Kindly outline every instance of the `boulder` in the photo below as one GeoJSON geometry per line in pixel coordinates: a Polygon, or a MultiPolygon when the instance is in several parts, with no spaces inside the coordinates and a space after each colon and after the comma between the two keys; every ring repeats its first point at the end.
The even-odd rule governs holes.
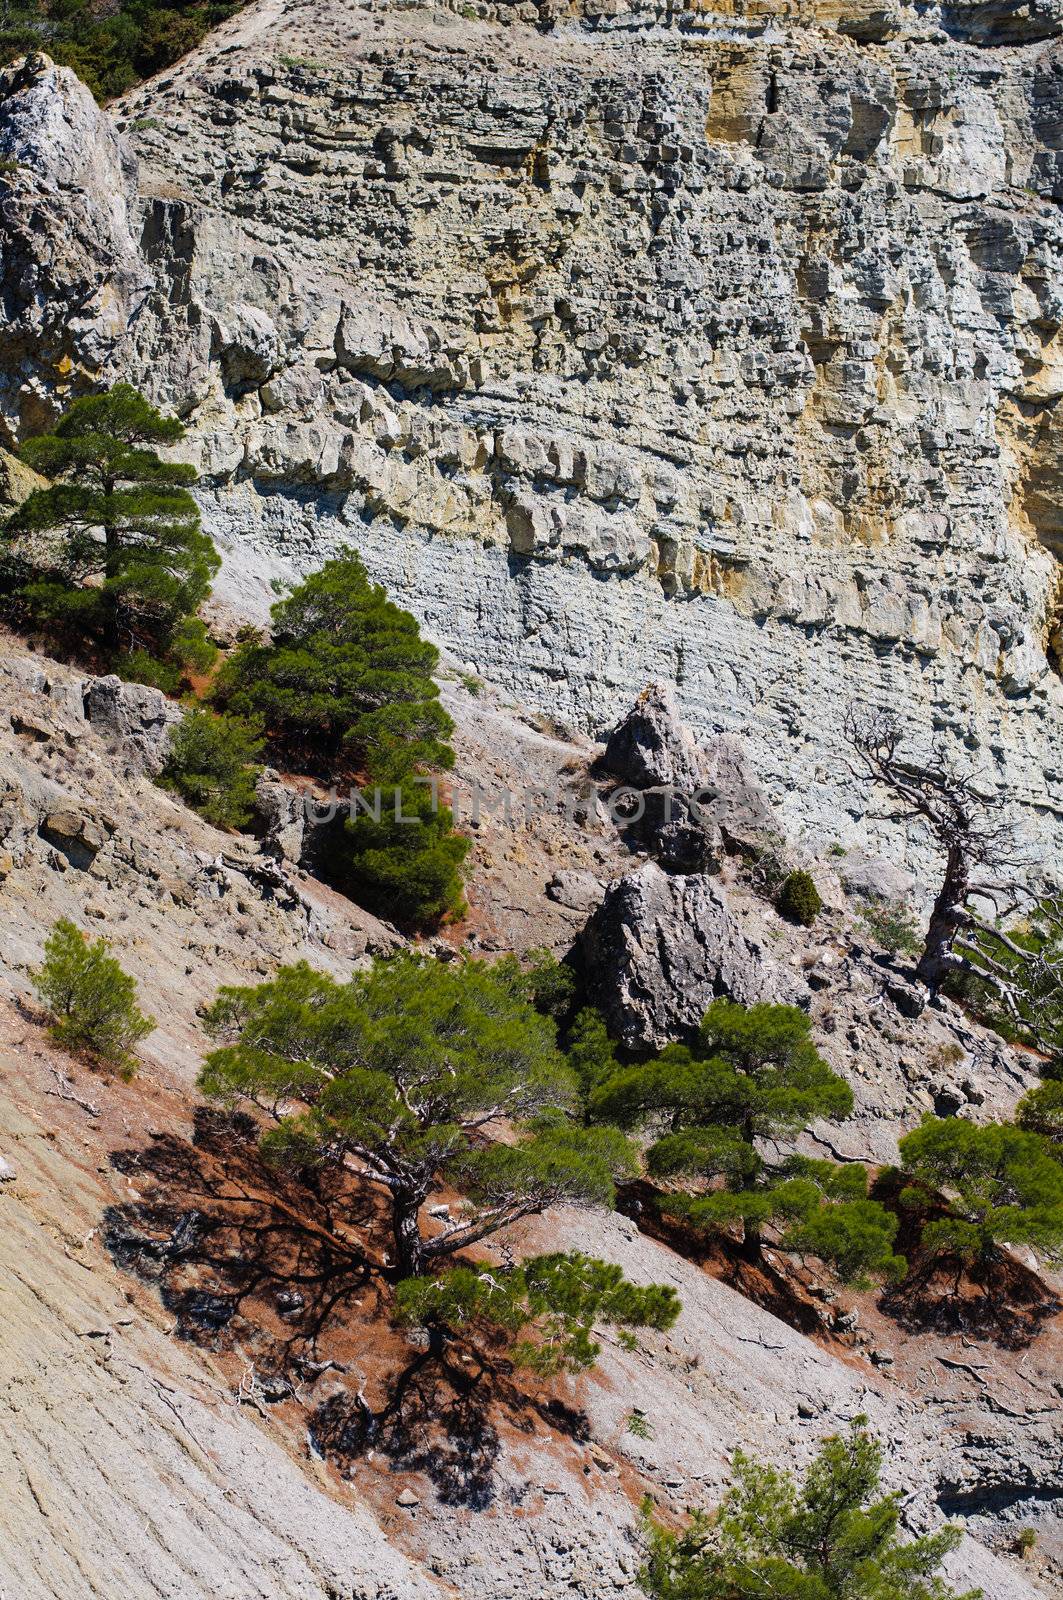
{"type": "Polygon", "coordinates": [[[35,491],[47,487],[47,480],[6,450],[0,448],[0,510],[6,513],[16,508],[35,491]]]}
{"type": "Polygon", "coordinates": [[[303,797],[298,791],[283,783],[273,769],[265,768],[260,775],[255,789],[255,815],[262,833],[263,848],[280,860],[298,863],[302,859],[306,825],[306,810],[303,797]]]}
{"type": "Polygon", "coordinates": [[[590,872],[576,869],[564,869],[556,872],[546,887],[547,896],[556,903],[578,912],[589,913],[601,904],[605,891],[602,882],[590,872]]]}
{"type": "Polygon", "coordinates": [[[762,1001],[797,1004],[808,997],[807,987],[744,931],[718,878],[702,874],[668,874],[655,862],[649,862],[610,885],[602,905],[583,933],[583,951],[590,988],[614,1036],[628,1049],[654,1049],[693,1033],[712,999],[724,994],[746,1004],[762,1001]]]}
{"type": "Polygon", "coordinates": [[[713,815],[716,793],[712,787],[704,785],[690,795],[667,786],[660,786],[642,791],[640,816],[631,825],[629,832],[646,847],[666,870],[683,873],[717,872],[721,868],[725,852],[723,835],[713,815]]]}
{"type": "Polygon", "coordinates": [[[88,868],[106,841],[107,834],[103,826],[92,817],[70,808],[62,808],[48,813],[40,825],[41,834],[52,844],[61,850],[71,864],[80,868],[88,868]]]}
{"type": "Polygon", "coordinates": [[[687,791],[699,789],[706,781],[708,774],[704,756],[680,716],[672,686],[653,682],[641,694],[635,704],[609,736],[602,762],[605,769],[634,788],[643,789],[665,786],[687,791]]]}
{"type": "Polygon", "coordinates": [[[169,753],[171,729],[182,719],[182,711],[159,690],[145,685],[125,682],[114,674],[87,680],[83,688],[84,713],[94,731],[119,748],[127,771],[140,771],[154,778],[163,770],[169,753]]]}
{"type": "Polygon", "coordinates": [[[839,863],[838,874],[846,893],[855,897],[887,903],[906,902],[915,892],[915,877],[900,866],[861,850],[853,850],[839,863]]]}

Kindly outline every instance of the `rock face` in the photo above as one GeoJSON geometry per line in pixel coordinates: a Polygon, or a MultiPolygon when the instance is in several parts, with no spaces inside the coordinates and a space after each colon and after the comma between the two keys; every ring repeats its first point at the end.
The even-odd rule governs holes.
{"type": "Polygon", "coordinates": [[[654,1050],[695,1030],[713,999],[724,994],[746,1004],[762,1001],[794,1003],[807,994],[803,984],[743,931],[721,882],[706,874],[668,875],[653,861],[611,884],[602,904],[588,924],[583,937],[583,955],[592,978],[591,989],[613,1035],[629,1048],[654,1050]]]}
{"type": "Polygon", "coordinates": [[[609,736],[602,765],[626,784],[641,790],[662,786],[670,786],[688,793],[700,789],[707,781],[707,764],[692,735],[681,719],[673,690],[669,684],[653,683],[646,688],[609,736]]]}
{"type": "Polygon", "coordinates": [[[993,782],[1034,801],[1022,820],[1051,855],[1061,790],[1059,643],[1063,247],[1058,6],[865,7],[720,18],[699,8],[479,4],[475,18],[441,8],[259,1],[116,110],[124,141],[65,72],[39,65],[5,76],[0,153],[21,166],[3,175],[2,409],[12,437],[74,387],[120,370],[187,417],[207,480],[203,509],[228,558],[222,591],[243,608],[264,607],[270,576],[311,566],[342,540],[357,543],[374,573],[470,666],[538,710],[598,733],[652,680],[668,681],[700,737],[740,733],[790,828],[889,854],[845,763],[845,702],[893,706],[919,739],[936,727],[993,782]]]}
{"type": "Polygon", "coordinates": [[[160,691],[149,686],[126,682],[113,674],[86,681],[83,693],[84,714],[94,732],[104,740],[128,770],[155,776],[163,770],[169,753],[170,730],[181,721],[181,710],[160,691]]]}

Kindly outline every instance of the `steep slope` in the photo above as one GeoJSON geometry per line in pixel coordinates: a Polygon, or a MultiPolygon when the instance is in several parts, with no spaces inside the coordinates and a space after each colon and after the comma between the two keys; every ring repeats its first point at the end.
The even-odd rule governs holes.
{"type": "MultiPolygon", "coordinates": [[[[70,1065],[26,1018],[0,1000],[0,1148],[16,1176],[0,1188],[0,1292],[3,1302],[0,1408],[0,1586],[29,1600],[122,1595],[244,1600],[281,1593],[293,1600],[556,1600],[575,1591],[585,1600],[613,1600],[630,1593],[639,1558],[634,1510],[648,1490],[670,1514],[713,1502],[736,1444],[774,1461],[804,1462],[823,1433],[863,1411],[889,1445],[888,1484],[902,1490],[908,1526],[935,1526],[942,1512],[979,1518],[988,1539],[1033,1523],[1049,1555],[1057,1553],[1047,1512],[1059,1486],[1050,1375],[1058,1358],[1058,1335],[1049,1334],[1019,1365],[932,1335],[900,1345],[897,1377],[836,1338],[809,1339],[619,1219],[561,1214],[524,1231],[529,1248],[565,1243],[620,1261],[635,1280],[673,1282],[685,1305],[678,1327],[631,1355],[609,1341],[599,1373],[561,1390],[555,1412],[467,1409],[450,1451],[431,1445],[430,1429],[397,1447],[382,1432],[375,1450],[355,1456],[341,1477],[308,1448],[326,1402],[378,1404],[387,1391],[372,1363],[386,1331],[356,1322],[353,1309],[333,1320],[316,1346],[322,1360],[342,1354],[348,1375],[303,1376],[296,1399],[263,1401],[254,1381],[262,1305],[247,1304],[227,1335],[195,1344],[151,1284],[119,1271],[104,1248],[106,1207],[150,1205],[157,1186],[151,1156],[188,1131],[188,1104],[149,1070],[133,1086],[68,1075],[70,1065]],[[634,1407],[648,1418],[648,1440],[626,1429],[634,1407]]],[[[949,1566],[956,1585],[981,1584],[991,1600],[1041,1600],[1039,1577],[967,1538],[949,1566]]],[[[202,1197],[188,1192],[171,1197],[191,1220],[202,1197]]]]}
{"type": "MultiPolygon", "coordinates": [[[[1060,1416],[1055,1394],[1061,1319],[1049,1313],[1034,1344],[906,1327],[864,1295],[776,1302],[795,1327],[718,1279],[727,1262],[686,1260],[653,1236],[653,1221],[564,1212],[527,1226],[510,1247],[583,1249],[621,1263],[635,1280],[674,1282],[685,1306],[678,1326],[633,1355],[611,1341],[597,1373],[546,1392],[486,1398],[432,1391],[428,1411],[403,1413],[397,1377],[411,1356],[377,1304],[342,1299],[314,1340],[315,1367],[280,1366],[295,1386],[264,1393],[256,1374],[273,1372],[281,1267],[232,1228],[261,1181],[225,1134],[218,1155],[193,1127],[194,1077],[206,1044],[197,1010],[224,982],[248,982],[299,956],[340,975],[367,951],[388,949],[395,933],[248,839],[220,834],[153,785],[145,769],[162,710],[155,691],[121,690],[125,734],[118,733],[112,680],[94,680],[0,640],[0,691],[10,722],[0,726],[0,916],[0,1152],[16,1175],[0,1185],[0,1337],[6,1400],[0,1404],[6,1478],[0,1516],[0,1587],[34,1596],[122,1593],[254,1596],[277,1586],[300,1599],[399,1600],[440,1592],[474,1600],[555,1600],[573,1588],[588,1600],[620,1600],[639,1565],[635,1507],[648,1490],[671,1512],[713,1503],[736,1443],[773,1460],[806,1460],[823,1433],[865,1410],[890,1446],[889,1482],[904,1489],[906,1523],[917,1529],[955,1515],[972,1531],[953,1564],[956,1584],[981,1583],[994,1600],[1032,1600],[1059,1569],[1060,1416]],[[159,1023],[134,1083],[106,1082],[48,1045],[28,982],[53,919],[63,914],[107,935],[159,1023]],[[250,1288],[223,1317],[230,1250],[250,1265],[250,1288]],[[1040,1535],[1036,1568],[1017,1568],[1005,1554],[1025,1524],[1040,1535]],[[392,1421],[365,1440],[342,1420],[367,1408],[392,1421]],[[635,1406],[650,1420],[647,1440],[627,1428],[635,1406]]],[[[890,1160],[898,1133],[945,1094],[982,1116],[1008,1111],[1030,1075],[1028,1060],[949,1009],[902,1018],[882,992],[888,974],[857,948],[840,909],[789,941],[793,969],[815,975],[811,1012],[826,1055],[853,1082],[858,1109],[846,1125],[822,1125],[808,1149],[890,1160]]],[[[548,813],[530,827],[482,822],[470,895],[486,945],[568,938],[581,917],[542,897],[554,865],[590,861],[604,877],[633,865],[615,834],[574,832],[548,813]]],[[[459,781],[496,788],[586,763],[588,750],[520,727],[490,698],[446,686],[458,718],[459,781]]],[[[769,947],[782,926],[774,912],[728,877],[729,900],[752,942],[769,947]]]]}

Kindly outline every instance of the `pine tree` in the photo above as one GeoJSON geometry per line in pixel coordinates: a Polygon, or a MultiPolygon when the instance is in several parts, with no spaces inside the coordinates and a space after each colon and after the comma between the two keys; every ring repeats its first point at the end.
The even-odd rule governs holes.
{"type": "Polygon", "coordinates": [[[273,747],[297,763],[313,765],[331,779],[337,776],[337,763],[365,767],[373,781],[393,785],[414,773],[452,767],[454,758],[447,741],[454,725],[441,705],[433,676],[439,651],[422,637],[415,619],[390,601],[381,586],[370,583],[358,553],[347,549],[297,586],[272,608],[272,641],[247,641],[233,654],[219,675],[216,695],[230,710],[262,718],[273,747]]]}
{"type": "Polygon", "coordinates": [[[556,1046],[555,1026],[514,989],[512,975],[472,960],[446,964],[404,953],[381,961],[343,986],[303,965],[283,969],[271,983],[252,988],[223,990],[206,1021],[227,1042],[208,1057],[200,1082],[206,1092],[226,1100],[249,1099],[277,1121],[262,1143],[267,1158],[299,1168],[338,1164],[358,1174],[387,1198],[391,1216],[390,1260],[399,1277],[418,1276],[512,1222],[561,1201],[612,1205],[614,1179],[635,1169],[628,1141],[614,1128],[587,1130],[570,1119],[577,1087],[556,1046]],[[467,1197],[454,1220],[426,1227],[421,1211],[432,1193],[447,1182],[467,1197]],[[484,1131],[504,1117],[517,1136],[514,1142],[485,1142],[484,1131]]]}
{"type": "Polygon", "coordinates": [[[845,1274],[858,1278],[872,1272],[893,1276],[904,1269],[903,1259],[892,1254],[897,1221],[868,1197],[865,1169],[791,1157],[769,1168],[757,1147],[757,1140],[792,1139],[818,1117],[841,1118],[850,1112],[854,1100],[848,1084],[820,1057],[811,1039],[810,1018],[796,1007],[762,1004],[747,1008],[723,998],[710,1005],[693,1046],[669,1046],[654,1062],[621,1070],[590,1093],[590,1116],[627,1128],[646,1127],[656,1135],[645,1157],[650,1174],[658,1179],[697,1178],[700,1191],[662,1196],[662,1207],[698,1226],[720,1228],[741,1225],[744,1254],[753,1262],[761,1261],[763,1228],[771,1221],[783,1226],[783,1247],[829,1256],[845,1274]]]}
{"type": "Polygon", "coordinates": [[[185,431],[177,419],[161,415],[128,384],[119,384],[108,392],[75,400],[49,433],[25,442],[21,458],[52,482],[34,493],[13,512],[4,529],[19,596],[37,620],[94,640],[113,656],[140,650],[162,656],[205,597],[220,561],[211,541],[201,530],[198,510],[188,487],[197,481],[191,465],[163,461],[150,446],[178,442],[185,431]]]}
{"type": "Polygon", "coordinates": [[[1020,1128],[1041,1136],[1050,1141],[1056,1148],[1058,1155],[1063,1159],[1063,1081],[1052,1077],[1031,1090],[1020,1100],[1016,1109],[1016,1123],[1020,1128]]]}
{"type": "Polygon", "coordinates": [[[241,828],[250,820],[254,805],[256,781],[261,769],[257,764],[263,745],[258,726],[234,715],[219,714],[202,707],[189,709],[171,737],[168,759],[158,783],[177,792],[208,821],[219,827],[241,828]]]}
{"type": "Polygon", "coordinates": [[[91,943],[69,919],[59,919],[45,945],[45,960],[34,979],[37,994],[53,1015],[51,1033],[58,1043],[73,1050],[86,1050],[130,1077],[135,1069],[134,1047],[155,1028],[154,1021],[141,1013],[136,1002],[136,983],[110,954],[103,938],[91,943]]]}
{"type": "Polygon", "coordinates": [[[999,1259],[1007,1244],[1026,1244],[1053,1260],[1063,1259],[1063,1168],[1046,1140],[1037,1133],[1007,1124],[976,1125],[964,1119],[926,1116],[920,1126],[899,1141],[903,1168],[912,1181],[901,1195],[902,1203],[913,1209],[932,1209],[940,1191],[944,1193],[949,1213],[922,1226],[921,1243],[928,1252],[952,1254],[970,1265],[985,1265],[999,1259]]]}
{"type": "Polygon", "coordinates": [[[950,1525],[933,1534],[901,1541],[899,1495],[879,1495],[883,1450],[869,1432],[866,1417],[857,1416],[846,1435],[831,1435],[824,1441],[800,1484],[790,1472],[760,1464],[739,1450],[732,1459],[733,1481],[717,1511],[710,1517],[696,1515],[688,1529],[678,1533],[654,1525],[647,1515],[649,1553],[640,1581],[650,1600],[883,1600],[981,1600],[979,1589],[959,1596],[936,1574],[944,1558],[960,1542],[961,1530],[950,1525]]]}
{"type": "Polygon", "coordinates": [[[357,902],[399,924],[415,928],[433,925],[446,915],[459,916],[465,911],[461,868],[470,846],[468,840],[453,829],[453,812],[442,800],[435,782],[414,776],[389,784],[368,797],[367,805],[379,806],[379,815],[361,805],[345,819],[343,834],[334,844],[327,870],[332,881],[357,902]]]}
{"type": "Polygon", "coordinates": [[[397,1321],[424,1328],[437,1349],[443,1338],[474,1331],[481,1323],[491,1330],[503,1330],[516,1341],[510,1346],[510,1360],[543,1376],[585,1370],[596,1361],[601,1349],[592,1332],[597,1325],[619,1328],[621,1341],[628,1344],[632,1327],[667,1328],[674,1323],[681,1307],[674,1289],[657,1283],[639,1287],[627,1280],[619,1267],[574,1251],[535,1257],[516,1265],[487,1271],[458,1266],[430,1278],[410,1278],[399,1284],[396,1293],[397,1321]]]}
{"type": "Polygon", "coordinates": [[[348,549],[296,587],[272,609],[273,642],[246,641],[220,672],[214,694],[233,712],[261,719],[276,758],[321,772],[333,780],[360,768],[368,779],[340,834],[329,839],[320,857],[326,877],[359,903],[407,927],[422,928],[465,912],[461,869],[470,843],[453,829],[453,816],[432,773],[452,767],[455,755],[447,742],[453,726],[431,675],[438,662],[437,648],[422,638],[415,619],[390,601],[381,587],[370,583],[358,554],[348,549]]]}
{"type": "Polygon", "coordinates": [[[570,1067],[575,1074],[585,1102],[597,1088],[615,1076],[619,1069],[619,1063],[603,1017],[594,1007],[585,1007],[578,1012],[569,1031],[567,1046],[567,1054],[570,1067]]]}

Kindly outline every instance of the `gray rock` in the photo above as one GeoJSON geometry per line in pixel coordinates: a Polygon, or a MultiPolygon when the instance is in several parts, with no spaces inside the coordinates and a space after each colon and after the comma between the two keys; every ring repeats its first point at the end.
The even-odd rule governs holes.
{"type": "Polygon", "coordinates": [[[557,903],[575,911],[589,913],[601,904],[606,889],[601,881],[589,872],[577,869],[563,869],[555,872],[545,889],[548,897],[557,903]]]}
{"type": "Polygon", "coordinates": [[[898,979],[893,979],[886,983],[885,992],[896,1008],[904,1016],[911,1019],[920,1017],[928,1002],[928,992],[921,984],[904,982],[898,979]]]}
{"type": "Polygon", "coordinates": [[[800,980],[745,934],[718,879],[707,875],[668,875],[653,861],[609,885],[603,904],[584,930],[583,949],[593,991],[614,1036],[629,1048],[656,1048],[693,1032],[713,998],[726,994],[746,1004],[762,1001],[795,1003],[808,996],[800,980]]]}
{"type": "Polygon", "coordinates": [[[910,901],[916,887],[914,875],[896,863],[886,861],[864,850],[853,850],[838,865],[838,874],[846,893],[860,898],[890,903],[904,903],[910,901]]]}
{"type": "Polygon", "coordinates": [[[667,683],[652,683],[643,692],[630,710],[609,736],[602,762],[606,770],[637,790],[669,785],[677,790],[690,792],[701,788],[708,776],[705,758],[681,718],[673,689],[667,683]]]}
{"type": "Polygon", "coordinates": [[[670,871],[684,873],[712,873],[720,871],[725,853],[723,834],[712,814],[716,796],[714,788],[703,786],[689,795],[669,787],[657,787],[643,791],[641,797],[642,815],[629,832],[642,839],[661,865],[670,871]]]}
{"type": "Polygon", "coordinates": [[[255,815],[262,833],[263,847],[280,860],[298,863],[302,858],[306,828],[306,809],[303,797],[297,790],[283,783],[272,769],[266,767],[260,775],[255,788],[255,815]]]}
{"type": "Polygon", "coordinates": [[[169,752],[171,730],[182,720],[183,711],[160,691],[149,686],[126,682],[114,675],[86,680],[83,689],[84,714],[95,732],[117,748],[127,771],[140,771],[149,776],[157,776],[165,765],[169,752]]]}
{"type": "Polygon", "coordinates": [[[16,1172],[14,1167],[4,1157],[0,1156],[0,1183],[9,1183],[15,1181],[16,1177],[16,1172]]]}
{"type": "Polygon", "coordinates": [[[710,742],[705,753],[714,796],[707,808],[719,826],[728,845],[743,850],[754,849],[784,836],[785,828],[758,779],[744,742],[736,736],[724,735],[710,742]]]}

